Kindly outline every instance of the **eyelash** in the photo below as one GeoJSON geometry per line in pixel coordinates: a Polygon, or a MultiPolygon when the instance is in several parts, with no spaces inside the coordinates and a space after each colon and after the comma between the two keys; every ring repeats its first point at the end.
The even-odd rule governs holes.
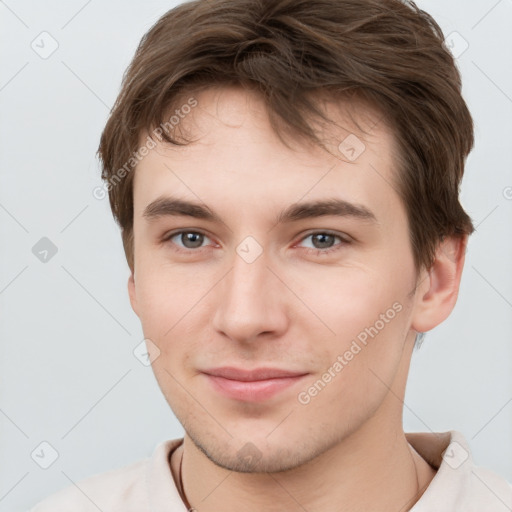
{"type": "MultiPolygon", "coordinates": [[[[333,236],[341,241],[341,243],[326,249],[308,248],[304,248],[308,254],[315,253],[328,254],[340,250],[342,247],[351,243],[349,240],[335,233],[328,230],[321,231],[315,231],[307,234],[298,241],[301,242],[310,237],[321,234],[333,236]]],[[[208,235],[200,231],[190,230],[179,230],[171,233],[165,236],[162,240],[163,243],[169,242],[174,244],[176,252],[190,254],[194,252],[199,252],[207,247],[201,247],[194,249],[182,248],[171,242],[171,239],[178,235],[185,233],[199,234],[209,238],[208,235]]]]}

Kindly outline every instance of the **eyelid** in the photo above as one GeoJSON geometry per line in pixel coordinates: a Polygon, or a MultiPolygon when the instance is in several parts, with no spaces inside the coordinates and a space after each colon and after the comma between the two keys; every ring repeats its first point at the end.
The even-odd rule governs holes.
{"type": "MultiPolygon", "coordinates": [[[[318,253],[326,253],[333,252],[344,246],[354,242],[353,238],[348,235],[328,229],[313,229],[306,232],[302,233],[294,244],[294,247],[305,239],[317,234],[324,234],[332,236],[341,240],[341,242],[331,247],[320,249],[307,247],[301,248],[307,251],[314,251],[318,253]]],[[[163,235],[161,242],[164,244],[171,241],[169,240],[176,236],[185,233],[191,233],[200,234],[212,241],[212,237],[202,229],[190,228],[182,229],[184,228],[169,232],[163,235]]],[[[184,248],[175,244],[178,252],[186,252],[190,253],[194,252],[198,252],[213,246],[204,246],[193,249],[184,248]]]]}
{"type": "Polygon", "coordinates": [[[348,243],[354,241],[352,237],[342,232],[338,232],[333,230],[327,229],[321,229],[315,228],[317,229],[312,229],[302,233],[298,239],[299,242],[310,236],[317,234],[325,234],[334,236],[339,238],[348,243]]]}
{"type": "MultiPolygon", "coordinates": [[[[170,242],[171,239],[178,235],[185,233],[190,233],[199,234],[213,241],[213,238],[208,233],[201,229],[191,228],[181,228],[183,229],[178,229],[174,231],[168,232],[163,235],[160,242],[164,244],[170,242]]],[[[190,249],[177,246],[177,251],[190,252],[199,252],[199,251],[207,248],[209,246],[204,246],[194,249],[190,249]]]]}
{"type": "Polygon", "coordinates": [[[306,239],[312,236],[319,234],[323,234],[332,236],[339,239],[341,242],[330,247],[324,249],[320,249],[312,247],[302,247],[302,249],[309,253],[313,251],[317,254],[322,254],[326,255],[337,251],[350,244],[354,241],[351,236],[328,229],[314,229],[302,234],[298,241],[294,245],[294,247],[306,239]]]}

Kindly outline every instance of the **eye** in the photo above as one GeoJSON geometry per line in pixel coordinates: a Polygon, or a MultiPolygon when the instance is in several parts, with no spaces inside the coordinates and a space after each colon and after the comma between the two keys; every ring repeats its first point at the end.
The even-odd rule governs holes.
{"type": "MultiPolygon", "coordinates": [[[[312,243],[312,247],[303,247],[308,253],[325,254],[339,250],[346,245],[352,243],[348,238],[328,231],[316,231],[309,234],[302,238],[301,242],[311,238],[312,243]],[[334,244],[337,238],[341,243],[334,244]]],[[[198,251],[204,249],[208,246],[203,246],[204,240],[210,240],[208,236],[201,232],[189,230],[181,230],[166,235],[162,240],[163,243],[170,242],[178,252],[200,252],[198,251]]]]}
{"type": "Polygon", "coordinates": [[[309,234],[300,240],[303,241],[310,238],[314,247],[306,247],[307,252],[313,252],[317,254],[321,254],[330,253],[339,250],[344,246],[350,243],[350,240],[337,234],[326,231],[318,231],[309,234]],[[335,245],[333,245],[336,238],[342,242],[335,245]]]}
{"type": "Polygon", "coordinates": [[[182,230],[183,231],[174,232],[164,237],[162,241],[165,242],[170,242],[178,248],[176,250],[186,252],[193,251],[199,249],[203,249],[202,244],[205,239],[210,239],[206,235],[200,232],[196,231],[192,231],[182,230]],[[174,238],[177,241],[173,241],[174,238]],[[180,243],[184,245],[180,246],[180,243]]]}

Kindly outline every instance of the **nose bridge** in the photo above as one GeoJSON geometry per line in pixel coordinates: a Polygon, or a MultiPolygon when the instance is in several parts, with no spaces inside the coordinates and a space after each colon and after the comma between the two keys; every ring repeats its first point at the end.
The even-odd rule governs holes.
{"type": "Polygon", "coordinates": [[[251,340],[262,332],[271,332],[276,333],[283,328],[286,322],[285,311],[282,304],[283,294],[279,292],[279,281],[267,267],[269,263],[268,254],[264,252],[262,247],[256,245],[254,240],[245,240],[236,248],[236,252],[233,256],[231,269],[220,284],[217,294],[218,301],[214,319],[215,327],[231,338],[243,341],[251,340]]]}

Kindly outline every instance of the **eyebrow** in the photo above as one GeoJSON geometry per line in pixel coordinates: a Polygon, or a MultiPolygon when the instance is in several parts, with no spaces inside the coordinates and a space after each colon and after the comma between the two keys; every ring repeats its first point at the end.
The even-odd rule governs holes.
{"type": "MultiPolygon", "coordinates": [[[[292,204],[278,215],[275,223],[280,224],[329,215],[344,217],[350,217],[373,223],[379,224],[375,214],[364,205],[356,204],[337,198],[299,203],[292,204]]],[[[160,197],[145,207],[143,217],[149,222],[168,216],[186,216],[199,219],[223,223],[222,219],[206,206],[198,203],[171,197],[160,197]]]]}

